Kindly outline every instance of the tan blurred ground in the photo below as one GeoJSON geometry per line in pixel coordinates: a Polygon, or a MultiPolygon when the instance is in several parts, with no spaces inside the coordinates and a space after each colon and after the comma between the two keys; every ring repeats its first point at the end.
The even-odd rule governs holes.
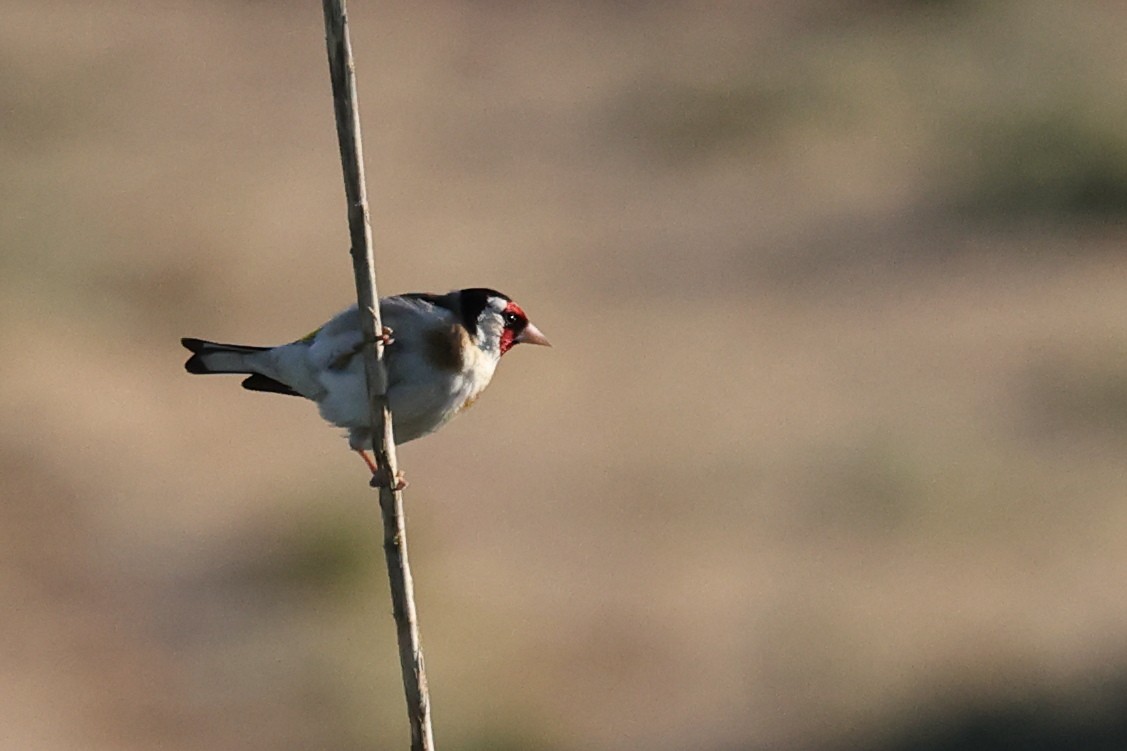
{"type": "MultiPolygon", "coordinates": [[[[1041,696],[1067,704],[1100,700],[1127,672],[1127,304],[1126,207],[1100,204],[1127,176],[1125,9],[1116,3],[1003,2],[495,3],[353,3],[352,15],[382,292],[492,285],[518,298],[556,347],[511,353],[481,405],[439,435],[404,448],[413,553],[439,746],[446,749],[797,749],[875,743],[939,709],[1041,696]]],[[[6,2],[0,9],[0,477],[0,747],[15,749],[401,749],[407,736],[373,500],[359,463],[309,405],[183,374],[180,335],[272,344],[306,332],[354,297],[318,3],[211,2],[6,2]]]]}

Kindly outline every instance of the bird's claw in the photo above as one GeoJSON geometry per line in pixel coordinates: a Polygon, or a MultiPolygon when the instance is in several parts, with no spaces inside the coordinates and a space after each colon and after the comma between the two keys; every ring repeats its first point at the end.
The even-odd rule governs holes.
{"type": "Polygon", "coordinates": [[[393,330],[389,327],[383,325],[382,331],[374,336],[374,338],[369,338],[365,337],[365,341],[373,344],[378,343],[385,347],[389,346],[395,342],[393,335],[393,330]]]}
{"type": "MultiPolygon", "coordinates": [[[[375,335],[375,341],[380,342],[384,346],[388,346],[394,343],[393,330],[389,327],[383,326],[381,332],[375,335]]],[[[378,318],[376,310],[373,307],[369,306],[367,310],[370,315],[374,318],[378,318]]]]}

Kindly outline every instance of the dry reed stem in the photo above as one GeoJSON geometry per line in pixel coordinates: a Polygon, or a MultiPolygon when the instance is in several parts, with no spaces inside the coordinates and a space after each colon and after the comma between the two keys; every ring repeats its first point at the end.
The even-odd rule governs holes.
{"type": "Polygon", "coordinates": [[[386,397],[387,375],[383,360],[384,346],[377,333],[383,330],[379,315],[374,256],[363,165],[360,125],[356,96],[355,73],[344,0],[323,0],[327,47],[337,128],[348,208],[352,258],[359,309],[371,313],[361,318],[365,339],[374,344],[364,347],[364,359],[372,421],[373,451],[386,480],[379,488],[381,513],[384,527],[384,545],[410,726],[412,751],[430,751],[434,748],[429,699],[418,630],[412,580],[407,552],[407,541],[401,490],[395,489],[398,472],[390,413],[386,397]]]}

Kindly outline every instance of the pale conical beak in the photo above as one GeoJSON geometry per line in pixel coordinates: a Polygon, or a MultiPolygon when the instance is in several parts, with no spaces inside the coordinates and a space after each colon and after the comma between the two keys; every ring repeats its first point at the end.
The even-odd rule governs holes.
{"type": "Polygon", "coordinates": [[[519,335],[514,338],[514,342],[519,343],[525,343],[546,346],[551,346],[550,342],[539,330],[535,325],[529,322],[524,328],[519,335]]]}

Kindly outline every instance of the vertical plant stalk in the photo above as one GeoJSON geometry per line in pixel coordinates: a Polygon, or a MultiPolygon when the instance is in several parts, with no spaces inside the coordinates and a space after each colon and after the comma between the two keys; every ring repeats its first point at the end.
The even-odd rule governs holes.
{"type": "Polygon", "coordinates": [[[352,260],[364,339],[374,344],[364,347],[363,354],[371,413],[373,451],[386,481],[379,489],[385,552],[410,726],[412,751],[430,751],[434,748],[429,699],[417,623],[412,580],[408,558],[402,492],[395,489],[398,474],[391,415],[386,397],[387,373],[383,359],[384,346],[377,333],[383,330],[379,312],[372,236],[365,183],[354,68],[344,0],[323,0],[327,48],[332,85],[334,106],[348,208],[352,260]]]}

